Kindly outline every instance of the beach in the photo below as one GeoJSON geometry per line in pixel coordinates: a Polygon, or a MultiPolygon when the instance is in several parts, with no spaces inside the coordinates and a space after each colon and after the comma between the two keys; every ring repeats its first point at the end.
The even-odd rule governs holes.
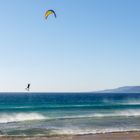
{"type": "Polygon", "coordinates": [[[140,47],[140,18],[138,18],[140,14],[140,0],[91,0],[85,1],[67,0],[37,0],[0,0],[0,15],[1,19],[0,26],[0,140],[140,140],[140,47]]]}
{"type": "Polygon", "coordinates": [[[56,136],[52,137],[42,136],[30,137],[24,136],[26,137],[22,136],[17,136],[13,137],[11,136],[5,137],[7,136],[3,137],[0,137],[0,140],[140,140],[140,132],[121,132],[116,133],[109,133],[103,134],[87,135],[72,136],[68,135],[70,136],[56,136]]]}

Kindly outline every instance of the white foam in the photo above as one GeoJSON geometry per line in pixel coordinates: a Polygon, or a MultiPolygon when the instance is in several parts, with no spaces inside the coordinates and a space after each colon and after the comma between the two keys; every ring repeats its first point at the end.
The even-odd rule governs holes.
{"type": "Polygon", "coordinates": [[[91,114],[93,113],[86,115],[88,114],[84,115],[79,115],[65,116],[61,117],[51,118],[52,119],[76,119],[80,118],[78,119],[82,118],[80,119],[84,118],[82,119],[87,118],[97,118],[112,117],[140,117],[140,110],[135,109],[133,110],[132,110],[128,109],[130,110],[118,111],[111,112],[109,113],[110,112],[106,113],[95,113],[91,114]]]}
{"type": "Polygon", "coordinates": [[[53,132],[54,134],[63,135],[81,135],[94,134],[109,133],[116,132],[120,132],[135,131],[139,131],[140,129],[132,128],[114,128],[100,129],[92,129],[86,128],[88,129],[73,128],[65,128],[58,130],[54,130],[53,132]]]}
{"type": "Polygon", "coordinates": [[[120,104],[125,105],[140,105],[140,100],[128,100],[127,102],[123,102],[120,104]]]}
{"type": "Polygon", "coordinates": [[[118,101],[106,99],[103,99],[103,103],[107,104],[105,105],[111,105],[109,104],[114,105],[140,105],[140,99],[139,98],[137,99],[133,98],[131,99],[127,99],[118,101]]]}
{"type": "Polygon", "coordinates": [[[135,116],[134,117],[140,116],[140,110],[128,110],[124,111],[120,111],[118,112],[118,116],[125,116],[128,117],[126,116],[130,117],[133,116],[131,117],[135,116]]]}
{"type": "Polygon", "coordinates": [[[140,110],[136,109],[132,110],[128,109],[130,110],[118,111],[103,113],[93,113],[86,115],[88,114],[67,116],[57,117],[52,117],[50,118],[41,114],[37,113],[14,113],[4,114],[0,114],[0,123],[18,122],[24,121],[39,120],[43,120],[48,119],[46,120],[61,119],[77,119],[82,118],[80,119],[89,118],[96,118],[113,117],[140,117],[140,110]]]}
{"type": "Polygon", "coordinates": [[[127,109],[129,110],[115,111],[111,113],[99,114],[101,113],[98,114],[93,115],[96,117],[139,117],[140,115],[140,110],[134,109],[135,110],[131,109],[127,109]]]}
{"type": "Polygon", "coordinates": [[[4,123],[17,122],[26,121],[37,120],[41,120],[46,119],[46,117],[38,113],[14,113],[12,114],[0,114],[0,123],[4,123]]]}

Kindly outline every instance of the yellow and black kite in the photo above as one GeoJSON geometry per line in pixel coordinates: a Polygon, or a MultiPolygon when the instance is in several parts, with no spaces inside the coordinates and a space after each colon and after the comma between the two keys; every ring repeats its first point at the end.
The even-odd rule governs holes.
{"type": "Polygon", "coordinates": [[[53,10],[48,10],[47,12],[46,10],[45,17],[47,20],[48,16],[52,15],[53,14],[55,18],[57,17],[55,11],[53,10]]]}

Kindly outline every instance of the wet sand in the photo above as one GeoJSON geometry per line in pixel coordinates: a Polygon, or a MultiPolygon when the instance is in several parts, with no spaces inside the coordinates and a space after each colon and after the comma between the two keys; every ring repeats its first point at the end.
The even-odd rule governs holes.
{"type": "Polygon", "coordinates": [[[21,136],[13,137],[0,137],[0,140],[140,140],[140,132],[123,132],[121,133],[112,133],[102,134],[90,135],[74,136],[62,136],[56,137],[58,136],[54,137],[44,137],[46,136],[38,137],[40,136],[36,137],[19,137],[21,136]]]}

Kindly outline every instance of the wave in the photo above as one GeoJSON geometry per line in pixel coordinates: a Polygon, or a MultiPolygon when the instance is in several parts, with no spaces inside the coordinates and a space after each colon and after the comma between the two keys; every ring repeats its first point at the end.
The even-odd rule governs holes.
{"type": "Polygon", "coordinates": [[[0,110],[9,109],[9,110],[14,109],[14,110],[18,109],[16,110],[25,109],[31,110],[34,109],[36,110],[41,109],[57,109],[61,108],[59,109],[64,108],[96,108],[100,107],[100,108],[104,107],[102,108],[106,107],[110,107],[121,106],[119,107],[123,106],[121,107],[126,106],[136,106],[134,105],[139,106],[140,104],[140,100],[138,99],[126,100],[118,101],[105,99],[103,100],[99,103],[85,104],[78,104],[62,105],[42,105],[36,106],[30,105],[32,106],[7,106],[3,107],[5,106],[0,106],[0,110]]]}
{"type": "Polygon", "coordinates": [[[39,120],[48,119],[46,117],[41,114],[37,113],[27,113],[29,114],[25,113],[14,113],[10,114],[11,113],[7,114],[1,114],[0,117],[0,123],[4,123],[17,122],[28,121],[35,120],[39,120]]]}
{"type": "Polygon", "coordinates": [[[115,111],[111,113],[103,114],[96,114],[97,117],[135,117],[140,116],[140,110],[133,110],[129,109],[127,110],[119,111],[115,111]]]}
{"type": "Polygon", "coordinates": [[[140,105],[140,101],[134,100],[136,101],[129,101],[129,100],[126,102],[119,103],[122,105],[140,105]]]}
{"type": "Polygon", "coordinates": [[[99,118],[116,117],[140,117],[140,110],[126,110],[122,111],[117,111],[105,113],[95,113],[78,115],[64,116],[66,115],[59,116],[49,117],[46,115],[44,115],[40,113],[14,113],[0,114],[0,123],[4,123],[19,122],[26,121],[43,120],[48,120],[46,121],[54,120],[58,120],[75,119],[80,119],[95,118],[99,118]]]}
{"type": "Polygon", "coordinates": [[[140,129],[136,128],[130,128],[132,127],[128,128],[123,128],[119,127],[121,128],[114,128],[100,129],[92,129],[86,128],[88,129],[73,128],[64,128],[59,130],[55,130],[51,131],[54,132],[51,134],[58,135],[81,135],[96,134],[102,134],[106,133],[121,132],[135,131],[139,131],[140,129]]]}
{"type": "Polygon", "coordinates": [[[100,118],[115,117],[140,117],[140,110],[127,110],[123,111],[115,111],[111,113],[96,113],[90,114],[86,115],[88,114],[84,115],[77,115],[67,116],[52,118],[48,118],[52,120],[53,119],[61,119],[59,120],[68,119],[78,119],[93,118],[100,118]]]}
{"type": "Polygon", "coordinates": [[[125,110],[123,111],[118,111],[114,112],[114,116],[122,116],[131,117],[135,117],[140,116],[140,110],[125,110]]]}
{"type": "MultiPolygon", "coordinates": [[[[120,117],[118,116],[123,117],[123,116],[126,117],[131,117],[132,116],[133,117],[140,116],[140,110],[125,110],[123,111],[114,111],[110,113],[109,112],[107,113],[95,113],[87,115],[83,115],[71,116],[71,118],[80,117],[78,118],[88,117],[86,118],[90,117],[88,118],[93,117],[120,117]]],[[[64,117],[67,118],[68,117],[69,119],[69,116],[64,117]]]]}
{"type": "Polygon", "coordinates": [[[34,128],[21,130],[18,129],[1,135],[0,136],[50,136],[48,137],[54,136],[74,135],[76,136],[77,135],[81,135],[98,134],[112,133],[117,132],[127,132],[140,131],[140,128],[128,127],[121,127],[115,128],[111,127],[103,128],[104,127],[100,128],[89,128],[77,127],[73,127],[69,126],[71,127],[63,127],[48,129],[38,129],[34,128]]]}

